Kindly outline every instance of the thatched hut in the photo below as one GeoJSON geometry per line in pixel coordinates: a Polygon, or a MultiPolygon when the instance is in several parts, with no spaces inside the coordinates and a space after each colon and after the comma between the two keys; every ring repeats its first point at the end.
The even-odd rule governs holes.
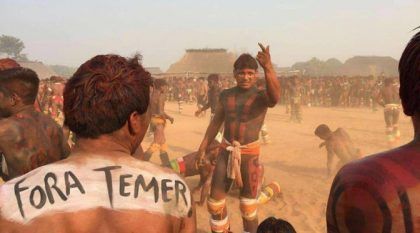
{"type": "Polygon", "coordinates": [[[167,74],[183,74],[187,73],[191,74],[195,73],[199,74],[220,73],[220,74],[227,73],[232,73],[233,68],[233,64],[236,58],[236,57],[233,53],[229,53],[226,49],[210,49],[207,48],[203,49],[187,49],[185,55],[178,61],[170,66],[166,73],[167,74]]]}

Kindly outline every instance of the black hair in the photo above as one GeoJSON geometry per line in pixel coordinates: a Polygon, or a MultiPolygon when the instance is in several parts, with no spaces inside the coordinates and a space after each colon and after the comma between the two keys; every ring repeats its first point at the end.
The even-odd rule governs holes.
{"type": "Polygon", "coordinates": [[[37,95],[40,81],[37,75],[33,70],[20,67],[16,67],[18,68],[13,68],[0,71],[0,86],[3,86],[3,89],[15,93],[22,99],[24,104],[32,104],[35,102],[37,95]]]}
{"type": "MultiPolygon", "coordinates": [[[[419,32],[413,36],[413,37],[407,45],[400,59],[399,65],[400,83],[400,96],[404,112],[407,116],[412,116],[416,113],[420,112],[420,47],[420,32],[419,32]]],[[[416,28],[419,29],[420,27],[416,28]]]]}
{"type": "Polygon", "coordinates": [[[252,69],[257,70],[258,68],[258,64],[255,58],[250,55],[251,54],[245,53],[238,57],[234,64],[234,69],[235,71],[245,69],[252,69]]]}
{"type": "Polygon", "coordinates": [[[277,219],[273,217],[269,217],[259,224],[257,231],[257,233],[296,233],[296,231],[292,225],[288,222],[282,219],[277,219]]]}

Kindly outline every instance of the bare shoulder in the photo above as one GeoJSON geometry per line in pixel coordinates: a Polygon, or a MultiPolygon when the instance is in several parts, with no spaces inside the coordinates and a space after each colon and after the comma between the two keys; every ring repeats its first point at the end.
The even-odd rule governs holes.
{"type": "Polygon", "coordinates": [[[225,99],[229,96],[231,96],[235,94],[236,93],[236,89],[234,88],[228,88],[230,89],[225,89],[220,91],[219,94],[220,92],[219,97],[220,101],[223,101],[221,102],[225,101],[225,99]]]}
{"type": "Polygon", "coordinates": [[[346,165],[339,171],[336,177],[336,181],[342,183],[350,183],[355,184],[358,182],[369,182],[370,185],[376,186],[389,185],[395,182],[401,182],[406,179],[409,179],[409,176],[414,176],[419,172],[415,172],[420,165],[420,157],[417,155],[420,153],[420,149],[409,145],[406,145],[395,149],[371,155],[359,160],[357,160],[346,165]]]}
{"type": "Polygon", "coordinates": [[[17,121],[12,118],[7,118],[5,119],[1,119],[0,122],[0,136],[1,134],[0,138],[4,137],[8,137],[18,135],[22,128],[21,125],[17,121]]]}
{"type": "MultiPolygon", "coordinates": [[[[327,210],[327,220],[328,232],[376,232],[394,221],[392,216],[395,215],[401,216],[401,211],[409,209],[411,204],[408,200],[418,192],[419,188],[419,177],[418,168],[420,165],[420,158],[418,158],[419,150],[408,145],[396,149],[377,154],[372,155],[360,160],[348,164],[341,169],[335,178],[330,191],[327,210]]],[[[396,224],[396,232],[401,232],[396,224]]],[[[392,232],[387,230],[383,232],[392,232]]]]}
{"type": "Polygon", "coordinates": [[[51,129],[55,131],[60,130],[61,132],[61,127],[54,119],[47,115],[46,114],[37,112],[37,118],[38,122],[42,122],[42,125],[47,129],[51,129]]]}
{"type": "Polygon", "coordinates": [[[338,127],[336,131],[341,133],[346,132],[342,127],[339,127],[339,129],[338,127]]]}
{"type": "Polygon", "coordinates": [[[220,94],[223,95],[231,94],[236,92],[236,87],[231,87],[233,88],[224,89],[220,91],[220,94]]]}

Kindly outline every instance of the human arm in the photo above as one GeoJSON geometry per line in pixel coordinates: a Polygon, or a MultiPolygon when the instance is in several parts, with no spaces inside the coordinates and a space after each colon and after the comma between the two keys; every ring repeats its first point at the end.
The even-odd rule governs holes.
{"type": "Polygon", "coordinates": [[[25,155],[24,157],[22,154],[15,150],[14,145],[19,143],[15,140],[18,138],[22,138],[22,135],[19,133],[22,129],[12,120],[5,119],[0,122],[0,155],[2,156],[1,177],[4,181],[7,181],[15,176],[16,171],[19,171],[21,167],[20,167],[24,162],[25,155]]]}
{"type": "Polygon", "coordinates": [[[216,106],[215,114],[213,119],[210,123],[207,129],[204,137],[202,141],[198,150],[197,156],[199,157],[197,159],[200,165],[204,157],[206,151],[208,147],[214,139],[219,131],[220,128],[224,121],[225,115],[224,111],[223,106],[220,100],[219,101],[216,106]]]}
{"type": "Polygon", "coordinates": [[[270,53],[269,46],[265,48],[262,44],[258,43],[262,51],[258,52],[257,59],[257,60],[263,69],[264,70],[266,85],[266,89],[268,101],[268,106],[270,107],[274,107],[277,103],[279,101],[280,95],[280,84],[278,80],[274,69],[271,61],[271,57],[270,53]]]}
{"type": "Polygon", "coordinates": [[[380,106],[385,107],[385,104],[383,100],[382,94],[382,90],[380,90],[376,95],[374,99],[375,99],[375,100],[380,106]]]}
{"type": "Polygon", "coordinates": [[[210,109],[210,104],[208,100],[207,102],[203,107],[199,109],[195,112],[195,116],[197,116],[202,112],[208,109],[209,107],[210,109]]]}
{"type": "Polygon", "coordinates": [[[63,130],[62,130],[60,138],[61,138],[60,142],[60,146],[62,149],[62,159],[67,158],[69,155],[71,150],[70,149],[69,142],[68,142],[70,135],[70,131],[68,127],[67,126],[63,126],[63,130]]]}
{"type": "Polygon", "coordinates": [[[160,114],[166,119],[168,119],[171,123],[172,125],[174,121],[174,118],[167,114],[166,115],[165,108],[166,95],[162,94],[161,95],[159,99],[159,104],[160,114]]]}
{"type": "Polygon", "coordinates": [[[6,174],[3,173],[3,162],[4,158],[2,153],[0,150],[0,178],[4,180],[7,180],[8,179],[6,174]]]}
{"type": "Polygon", "coordinates": [[[327,169],[327,177],[330,177],[331,175],[332,169],[332,165],[334,154],[334,152],[330,145],[328,145],[326,146],[327,152],[327,161],[326,165],[327,169]]]}

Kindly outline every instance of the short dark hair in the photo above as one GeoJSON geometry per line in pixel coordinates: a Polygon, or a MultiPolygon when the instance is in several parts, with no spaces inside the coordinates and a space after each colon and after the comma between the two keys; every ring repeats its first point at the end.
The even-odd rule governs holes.
{"type": "Polygon", "coordinates": [[[235,71],[245,69],[252,69],[257,70],[258,68],[258,64],[255,58],[250,55],[251,54],[245,53],[238,57],[234,64],[234,69],[235,71]]]}
{"type": "Polygon", "coordinates": [[[257,233],[296,233],[296,231],[292,225],[288,222],[282,219],[277,219],[273,217],[269,217],[259,224],[257,231],[257,233]]]}
{"type": "Polygon", "coordinates": [[[65,80],[65,78],[64,77],[56,76],[51,76],[49,79],[50,82],[64,82],[65,80]]]}
{"type": "Polygon", "coordinates": [[[325,124],[320,124],[315,130],[314,134],[318,136],[321,135],[325,135],[331,132],[330,128],[325,124]]]}
{"type": "Polygon", "coordinates": [[[141,58],[137,55],[131,59],[127,59],[117,55],[98,55],[81,65],[67,83],[64,90],[64,104],[63,111],[65,116],[65,120],[64,124],[79,137],[84,138],[96,138],[101,135],[111,133],[121,128],[126,122],[131,114],[136,111],[141,114],[146,113],[149,103],[149,97],[151,82],[151,74],[145,70],[139,62],[141,58]]]}
{"type": "Polygon", "coordinates": [[[168,84],[166,80],[162,78],[158,79],[154,79],[153,83],[153,87],[157,89],[159,89],[164,86],[167,86],[168,84]]]}
{"type": "Polygon", "coordinates": [[[209,74],[207,78],[208,81],[213,81],[218,82],[220,78],[219,75],[214,73],[215,74],[209,74]]]}
{"type": "Polygon", "coordinates": [[[0,71],[0,86],[3,86],[3,88],[15,93],[22,99],[23,103],[29,105],[34,104],[37,96],[39,85],[40,80],[35,72],[27,68],[17,67],[18,68],[13,68],[0,71]]]}
{"type": "Polygon", "coordinates": [[[407,116],[412,116],[420,112],[420,60],[420,32],[418,32],[410,41],[407,45],[400,59],[399,65],[400,83],[400,96],[404,112],[407,116]]]}

